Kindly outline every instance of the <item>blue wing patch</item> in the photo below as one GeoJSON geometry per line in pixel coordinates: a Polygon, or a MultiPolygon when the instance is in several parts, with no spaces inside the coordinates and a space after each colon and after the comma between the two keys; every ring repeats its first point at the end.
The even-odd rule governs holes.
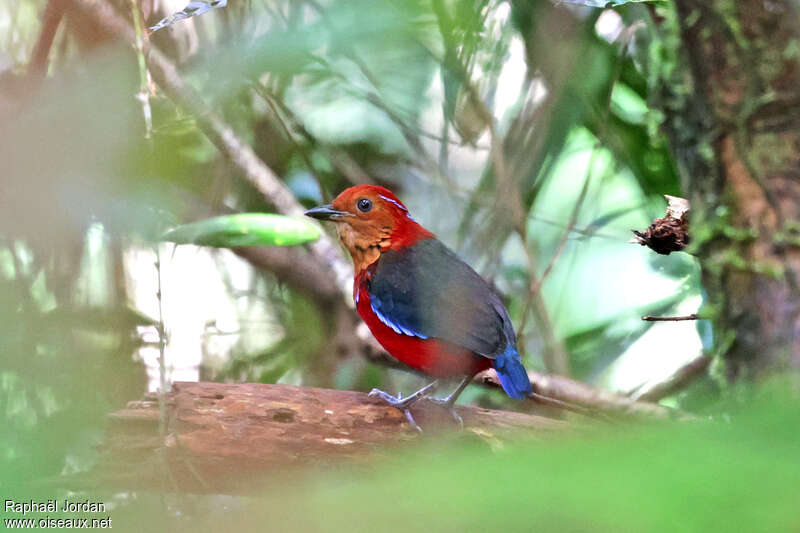
{"type": "Polygon", "coordinates": [[[416,337],[423,339],[427,339],[428,337],[420,333],[414,331],[390,320],[379,310],[380,304],[373,299],[370,304],[373,311],[379,320],[399,334],[404,334],[409,336],[416,337]]]}
{"type": "Polygon", "coordinates": [[[397,333],[423,338],[438,338],[493,360],[514,339],[513,326],[501,301],[484,280],[452,252],[435,239],[425,239],[401,250],[388,250],[382,253],[368,284],[368,291],[373,312],[385,324],[397,333]]]}

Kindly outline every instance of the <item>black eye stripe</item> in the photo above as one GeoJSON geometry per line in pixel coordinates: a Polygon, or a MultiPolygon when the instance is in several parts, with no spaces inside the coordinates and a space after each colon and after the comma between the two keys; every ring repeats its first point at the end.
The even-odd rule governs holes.
{"type": "Polygon", "coordinates": [[[358,209],[362,212],[368,212],[372,207],[372,201],[367,198],[361,198],[357,200],[356,205],[358,209]]]}

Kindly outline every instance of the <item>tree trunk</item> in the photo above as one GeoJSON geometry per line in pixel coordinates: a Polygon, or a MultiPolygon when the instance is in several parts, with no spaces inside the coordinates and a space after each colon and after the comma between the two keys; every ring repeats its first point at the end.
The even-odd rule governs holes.
{"type": "Polygon", "coordinates": [[[683,174],[685,187],[692,203],[691,226],[694,250],[702,265],[704,285],[708,295],[707,308],[714,325],[715,351],[729,381],[800,365],[800,228],[800,49],[797,45],[800,28],[795,2],[788,0],[755,0],[740,2],[729,0],[675,0],[684,64],[686,91],[665,92],[676,80],[668,80],[661,96],[667,118],[666,129],[683,174]]]}

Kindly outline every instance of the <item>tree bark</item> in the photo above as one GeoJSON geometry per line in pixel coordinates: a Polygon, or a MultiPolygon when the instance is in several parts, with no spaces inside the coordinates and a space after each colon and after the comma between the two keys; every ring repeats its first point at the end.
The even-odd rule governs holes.
{"type": "MultiPolygon", "coordinates": [[[[92,486],[101,483],[126,489],[149,488],[194,492],[239,493],[256,489],[292,467],[347,461],[362,461],[392,453],[405,444],[433,435],[440,439],[445,431],[459,438],[476,439],[493,448],[515,435],[540,436],[568,427],[564,422],[527,414],[462,406],[456,408],[464,422],[464,431],[460,433],[454,420],[440,407],[422,399],[412,410],[416,421],[426,432],[421,434],[411,427],[401,411],[363,393],[281,385],[202,383],[176,383],[166,399],[166,421],[164,434],[159,431],[160,412],[157,399],[152,398],[130,403],[127,408],[110,415],[111,422],[101,452],[99,464],[85,481],[92,486]]],[[[72,485],[81,480],[69,479],[72,485]]]]}
{"type": "Polygon", "coordinates": [[[786,0],[736,2],[732,0],[675,0],[683,57],[686,91],[674,91],[676,79],[666,81],[661,98],[667,120],[665,125],[682,172],[692,207],[692,245],[701,263],[708,299],[705,314],[713,319],[716,356],[728,381],[800,365],[800,180],[800,53],[796,49],[800,23],[794,1],[786,0]]]}

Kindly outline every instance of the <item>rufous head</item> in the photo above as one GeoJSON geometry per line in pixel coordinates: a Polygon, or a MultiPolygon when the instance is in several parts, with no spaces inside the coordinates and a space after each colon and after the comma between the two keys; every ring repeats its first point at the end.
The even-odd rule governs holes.
{"type": "Polygon", "coordinates": [[[340,193],[332,203],[310,209],[305,214],[313,218],[334,222],[340,240],[350,253],[357,273],[377,260],[383,251],[409,246],[420,239],[433,237],[433,234],[424,229],[411,218],[407,209],[393,193],[384,187],[369,185],[359,185],[347,189],[340,193]]]}

